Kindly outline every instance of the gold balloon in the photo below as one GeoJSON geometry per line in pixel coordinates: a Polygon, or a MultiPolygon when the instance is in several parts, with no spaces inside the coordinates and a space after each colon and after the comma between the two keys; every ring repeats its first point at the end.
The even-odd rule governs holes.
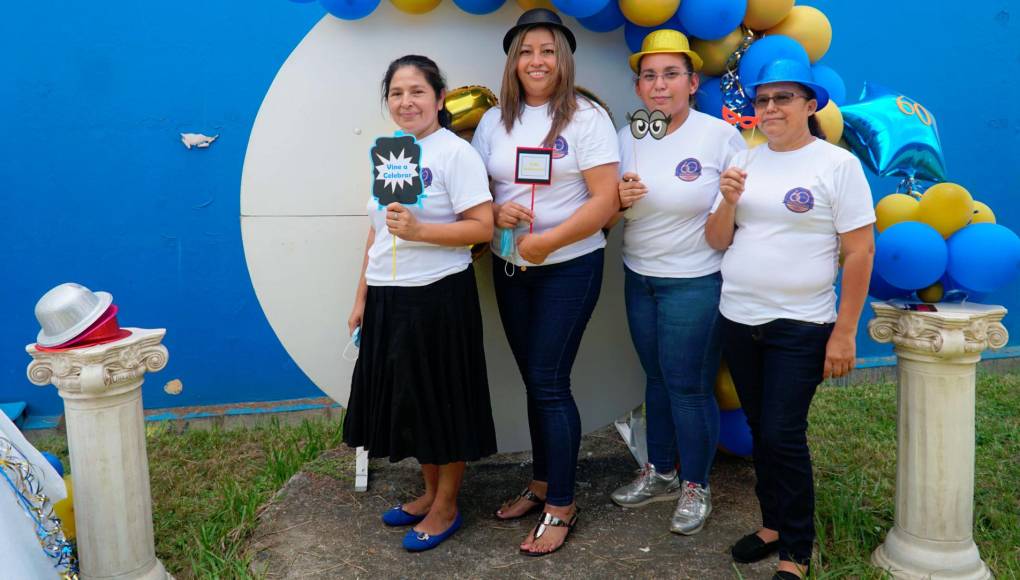
{"type": "Polygon", "coordinates": [[[929,188],[923,195],[920,200],[917,213],[917,220],[932,226],[946,239],[969,223],[974,214],[974,204],[972,196],[965,188],[953,183],[939,183],[929,188]]]}
{"type": "Polygon", "coordinates": [[[876,224],[877,230],[881,232],[887,228],[895,224],[907,221],[916,221],[916,217],[919,204],[918,200],[911,195],[899,193],[895,193],[886,196],[881,199],[875,207],[875,211],[877,219],[876,224]]]}
{"type": "Polygon", "coordinates": [[[794,5],[794,0],[748,0],[746,12],[743,23],[749,28],[758,31],[766,30],[776,25],[787,17],[794,5]]]}
{"type": "Polygon", "coordinates": [[[777,25],[767,30],[764,35],[782,34],[791,37],[797,41],[805,48],[812,63],[816,62],[822,58],[829,48],[832,38],[832,27],[827,17],[821,11],[814,7],[799,5],[792,8],[789,14],[777,25]]]}
{"type": "Polygon", "coordinates": [[[739,48],[744,36],[742,31],[739,27],[724,37],[716,40],[691,39],[691,49],[703,59],[701,74],[712,76],[721,76],[726,70],[726,63],[730,56],[739,48]]]}
{"type": "Polygon", "coordinates": [[[974,200],[974,213],[970,223],[996,223],[996,218],[994,213],[989,206],[981,202],[974,200]]]}
{"type": "Polygon", "coordinates": [[[838,144],[842,137],[844,126],[843,116],[836,104],[830,100],[828,104],[821,110],[816,112],[816,117],[827,141],[833,144],[838,144]]]}
{"type": "Polygon", "coordinates": [[[53,505],[53,512],[61,521],[61,527],[67,540],[73,540],[76,535],[76,530],[74,517],[72,480],[70,474],[63,477],[67,491],[67,497],[53,505]]]}
{"type": "Polygon", "coordinates": [[[917,291],[918,298],[927,303],[936,303],[942,300],[944,296],[944,290],[943,285],[939,282],[937,282],[926,288],[917,291]]]}
{"type": "Polygon", "coordinates": [[[740,131],[749,149],[751,149],[767,142],[767,138],[763,132],[755,128],[753,129],[744,129],[740,131]]]}
{"type": "Polygon", "coordinates": [[[555,5],[554,7],[550,0],[517,0],[517,4],[525,11],[537,8],[541,8],[556,11],[555,5]]]}
{"type": "Polygon", "coordinates": [[[485,112],[490,108],[498,104],[498,100],[491,90],[483,86],[474,85],[461,87],[448,92],[444,102],[444,108],[451,114],[451,130],[458,132],[468,129],[473,129],[477,126],[485,112]]]}
{"type": "Polygon", "coordinates": [[[599,105],[606,111],[610,118],[615,123],[612,112],[606,103],[593,92],[590,90],[582,86],[575,86],[575,91],[585,97],[599,105]]]}
{"type": "Polygon", "coordinates": [[[441,2],[441,0],[390,0],[393,5],[401,11],[413,14],[424,14],[436,8],[441,2]]]}
{"type": "Polygon", "coordinates": [[[741,404],[738,397],[734,383],[725,360],[723,360],[720,366],[715,383],[715,394],[720,410],[727,411],[741,408],[741,404]]]}
{"type": "Polygon", "coordinates": [[[675,14],[680,4],[680,0],[619,0],[619,7],[626,19],[636,25],[644,27],[654,27],[664,23],[675,14]]]}

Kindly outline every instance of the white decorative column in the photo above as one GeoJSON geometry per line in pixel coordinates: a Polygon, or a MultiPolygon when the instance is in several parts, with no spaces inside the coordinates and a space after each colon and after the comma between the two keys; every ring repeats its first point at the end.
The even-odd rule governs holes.
{"type": "Polygon", "coordinates": [[[130,329],[131,336],[112,343],[59,352],[41,352],[32,344],[25,348],[34,360],[28,367],[28,380],[37,385],[54,384],[64,401],[67,434],[74,485],[75,518],[81,578],[112,580],[150,580],[171,578],[155,555],[150,490],[141,389],[145,373],[162,370],[168,362],[168,350],[160,344],[166,329],[130,329]]]}
{"type": "Polygon", "coordinates": [[[936,304],[937,312],[905,311],[903,302],[871,303],[876,316],[869,324],[869,335],[878,342],[893,342],[898,360],[898,430],[895,522],[882,545],[872,554],[872,564],[889,571],[897,579],[991,579],[991,575],[973,540],[973,511],[975,447],[975,369],[985,348],[999,348],[1007,344],[1008,334],[1001,322],[1007,311],[1004,307],[972,304],[936,304]]]}

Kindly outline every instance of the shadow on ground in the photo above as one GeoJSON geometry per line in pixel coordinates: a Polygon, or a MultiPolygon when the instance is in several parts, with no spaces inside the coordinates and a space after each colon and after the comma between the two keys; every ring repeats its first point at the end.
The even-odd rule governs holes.
{"type": "Polygon", "coordinates": [[[756,527],[760,521],[752,487],[753,473],[750,461],[719,455],[711,477],[714,509],[706,529],[694,536],[684,537],[668,532],[668,524],[674,505],[668,501],[633,510],[619,508],[610,502],[608,493],[634,476],[635,463],[625,445],[610,427],[584,437],[578,467],[577,500],[582,516],[566,547],[543,559],[520,556],[516,548],[538,516],[514,522],[498,522],[490,514],[507,496],[520,490],[530,477],[529,453],[501,454],[469,466],[461,497],[464,526],[455,536],[431,552],[410,555],[399,546],[405,529],[386,528],[378,519],[384,510],[421,492],[420,474],[412,459],[393,465],[384,460],[372,462],[369,492],[353,492],[353,453],[345,448],[328,452],[289,481],[262,515],[252,543],[256,554],[254,566],[269,578],[297,579],[351,577],[394,578],[770,578],[776,564],[775,558],[753,565],[734,565],[727,550],[735,540],[756,527]]]}

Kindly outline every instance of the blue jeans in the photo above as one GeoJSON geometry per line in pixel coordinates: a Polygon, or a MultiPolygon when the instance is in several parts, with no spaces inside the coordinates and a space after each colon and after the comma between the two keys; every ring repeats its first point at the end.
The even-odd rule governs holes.
{"type": "Polygon", "coordinates": [[[567,507],[573,503],[576,466],[581,435],[580,417],[570,389],[570,374],[582,336],[600,294],[603,273],[604,251],[600,250],[562,263],[513,270],[513,276],[506,276],[504,261],[493,255],[494,290],[504,330],[527,390],[528,417],[532,447],[534,480],[548,482],[547,504],[567,507]]]}
{"type": "Polygon", "coordinates": [[[723,318],[724,353],[752,434],[757,495],[762,515],[763,527],[779,531],[779,559],[805,564],[810,561],[815,534],[814,521],[814,492],[811,460],[806,437],[808,410],[817,387],[823,379],[825,350],[834,325],[781,319],[755,326],[744,325],[723,318]]]}
{"type": "Polygon", "coordinates": [[[713,390],[720,363],[720,316],[718,311],[722,277],[717,273],[695,278],[667,278],[644,276],[625,267],[625,298],[631,337],[647,378],[646,390],[647,443],[649,460],[660,472],[672,470],[679,450],[680,478],[706,486],[719,437],[719,411],[713,390]]]}

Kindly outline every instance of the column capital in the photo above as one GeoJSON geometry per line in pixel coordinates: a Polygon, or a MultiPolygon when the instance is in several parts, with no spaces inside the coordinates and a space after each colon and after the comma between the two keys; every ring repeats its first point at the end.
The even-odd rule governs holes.
{"type": "Polygon", "coordinates": [[[130,336],[115,342],[78,349],[56,352],[41,351],[33,344],[27,345],[26,350],[33,359],[27,370],[28,379],[35,385],[44,386],[52,383],[64,395],[103,395],[136,381],[140,382],[146,373],[162,370],[168,362],[168,351],[161,343],[166,331],[162,329],[149,329],[127,328],[131,332],[130,336]]]}
{"type": "Polygon", "coordinates": [[[949,359],[977,355],[989,348],[996,349],[1005,346],[1008,340],[1008,332],[1001,322],[1008,311],[1002,306],[977,304],[936,304],[936,312],[915,311],[903,309],[908,302],[894,300],[870,303],[876,317],[868,323],[869,336],[877,342],[894,344],[898,352],[910,352],[939,359],[949,359]]]}

